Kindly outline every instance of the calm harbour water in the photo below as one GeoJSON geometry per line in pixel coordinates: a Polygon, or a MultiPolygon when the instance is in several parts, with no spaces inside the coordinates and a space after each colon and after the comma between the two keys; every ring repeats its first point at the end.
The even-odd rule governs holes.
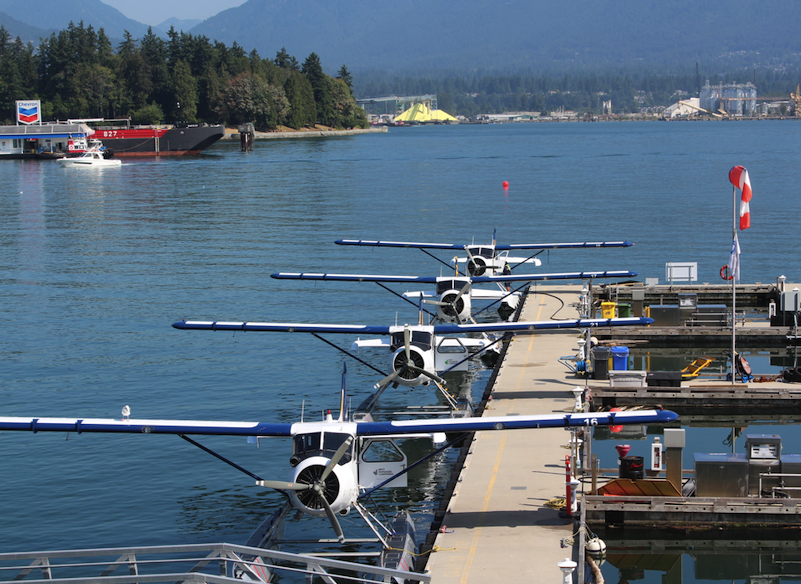
{"type": "MultiPolygon", "coordinates": [[[[4,415],[115,417],[129,403],[134,417],[289,421],[298,420],[304,399],[307,417],[336,406],[343,356],[309,336],[183,332],[169,326],[180,318],[380,324],[415,320],[415,310],[371,284],[320,284],[271,280],[274,271],[320,271],[438,275],[438,265],[418,251],[361,249],[333,245],[336,238],[488,243],[495,227],[501,243],[616,240],[635,241],[633,249],[559,250],[544,254],[542,271],[629,269],[664,282],[666,261],[698,261],[700,281],[717,282],[731,246],[732,189],[726,174],[737,163],[749,169],[754,193],[751,229],[741,234],[743,282],[772,282],[783,273],[790,282],[801,282],[799,251],[799,122],[785,122],[557,124],[416,127],[357,137],[257,142],[253,153],[241,153],[237,143],[219,143],[197,158],[125,160],[121,168],[87,172],[47,162],[2,161],[0,168],[0,310],[0,408],[4,415]]],[[[0,551],[223,541],[240,542],[280,501],[280,496],[251,485],[251,480],[176,437],[6,433],[1,435],[0,551]]],[[[276,440],[257,448],[227,437],[200,440],[265,478],[287,478],[290,444],[276,440]]],[[[432,507],[432,476],[444,478],[447,468],[433,464],[412,477],[412,490],[386,496],[423,513],[432,507]]],[[[348,381],[357,404],[377,379],[371,371],[352,362],[348,381]]],[[[785,452],[801,452],[797,426],[757,426],[748,431],[782,434],[785,452]]],[[[725,429],[692,430],[697,451],[720,451],[725,429]]],[[[427,388],[387,397],[390,404],[436,400],[427,388]]],[[[482,392],[487,372],[475,371],[474,396],[482,392]]],[[[365,354],[376,366],[387,368],[383,356],[365,354]]],[[[330,339],[345,348],[352,339],[330,339]]]]}

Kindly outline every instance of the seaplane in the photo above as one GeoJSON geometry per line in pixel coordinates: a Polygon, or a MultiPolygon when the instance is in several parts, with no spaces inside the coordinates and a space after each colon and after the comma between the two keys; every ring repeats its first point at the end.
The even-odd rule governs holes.
{"type": "Polygon", "coordinates": [[[281,279],[327,281],[374,282],[386,290],[413,303],[412,299],[423,299],[423,303],[436,305],[436,317],[443,322],[474,322],[472,300],[489,300],[499,305],[498,311],[502,318],[507,319],[518,306],[521,295],[520,291],[533,281],[567,280],[571,279],[590,280],[601,278],[629,278],[637,276],[637,272],[629,271],[590,271],[558,273],[468,276],[458,275],[458,269],[456,275],[434,277],[361,274],[307,273],[294,273],[282,272],[270,274],[272,278],[281,279]],[[437,299],[423,292],[408,292],[401,295],[381,284],[384,283],[435,284],[437,299]],[[491,284],[498,283],[498,289],[494,290],[475,288],[473,284],[491,284]],[[514,290],[508,289],[514,282],[523,284],[514,290]]]}
{"type": "Polygon", "coordinates": [[[498,244],[497,244],[494,230],[491,244],[462,244],[367,240],[345,239],[335,240],[336,245],[403,248],[416,248],[443,264],[450,265],[427,250],[432,249],[466,253],[466,257],[455,256],[450,262],[457,265],[467,263],[467,274],[471,276],[489,275],[494,276],[502,275],[523,264],[541,265],[541,261],[537,256],[544,251],[554,249],[599,248],[626,247],[634,245],[632,242],[622,241],[579,242],[567,243],[498,244]],[[519,250],[539,250],[528,257],[512,257],[508,253],[519,250]]]}
{"type": "MultiPolygon", "coordinates": [[[[395,439],[428,438],[439,446],[426,459],[467,438],[471,432],[556,428],[590,428],[598,426],[634,424],[664,424],[676,420],[678,415],[668,410],[655,410],[485,417],[460,419],[426,419],[374,422],[355,421],[348,415],[346,377],[343,372],[338,416],[334,417],[329,410],[317,421],[281,422],[168,420],[134,418],[128,406],[123,407],[121,418],[107,419],[84,417],[0,417],[0,431],[61,432],[77,436],[86,433],[153,435],[176,435],[253,479],[256,486],[278,491],[286,497],[283,518],[292,509],[311,516],[327,518],[339,543],[355,543],[346,537],[339,519],[353,510],[363,519],[387,553],[394,552],[383,560],[401,566],[391,531],[364,504],[378,488],[404,487],[406,474],[411,467],[395,439]],[[288,481],[261,477],[189,436],[234,436],[247,438],[251,444],[266,438],[285,438],[291,440],[292,452],[289,463],[293,470],[288,481]]],[[[264,581],[255,572],[245,579],[264,581]]],[[[404,548],[407,560],[411,560],[411,550],[404,548]]],[[[407,543],[414,535],[407,532],[405,538],[407,543]]]]}
{"type": "Polygon", "coordinates": [[[398,384],[410,387],[429,384],[434,380],[441,388],[446,383],[437,373],[467,370],[469,359],[497,346],[504,336],[491,340],[486,336],[479,338],[452,335],[475,333],[529,333],[534,331],[571,328],[586,329],[605,327],[646,325],[652,323],[653,319],[641,317],[588,319],[584,318],[561,320],[455,324],[424,324],[422,311],[417,325],[408,324],[384,326],[228,321],[183,320],[174,323],[172,327],[182,330],[202,330],[221,331],[310,333],[354,359],[379,371],[355,355],[322,338],[319,334],[350,334],[359,337],[352,345],[351,350],[368,347],[389,349],[391,372],[377,384],[375,388],[398,384]],[[360,335],[381,335],[379,339],[361,339],[360,335]]]}

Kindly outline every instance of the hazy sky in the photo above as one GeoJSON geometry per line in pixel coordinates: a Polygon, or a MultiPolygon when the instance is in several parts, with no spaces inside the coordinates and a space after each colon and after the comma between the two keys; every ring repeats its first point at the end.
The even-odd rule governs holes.
{"type": "Polygon", "coordinates": [[[115,8],[131,19],[150,25],[157,25],[171,17],[182,19],[206,19],[226,9],[243,4],[247,0],[139,0],[135,2],[128,0],[101,0],[106,4],[115,8]]]}

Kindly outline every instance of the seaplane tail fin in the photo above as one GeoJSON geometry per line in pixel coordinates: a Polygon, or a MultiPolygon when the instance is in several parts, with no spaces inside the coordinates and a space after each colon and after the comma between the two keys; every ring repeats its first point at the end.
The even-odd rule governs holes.
{"type": "Polygon", "coordinates": [[[341,386],[340,399],[340,410],[339,421],[341,422],[348,421],[347,402],[347,364],[343,362],[343,369],[341,386]]]}

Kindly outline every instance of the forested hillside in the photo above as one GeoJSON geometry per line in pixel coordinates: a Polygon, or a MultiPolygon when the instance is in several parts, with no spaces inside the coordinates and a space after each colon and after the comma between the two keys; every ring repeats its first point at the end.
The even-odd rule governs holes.
{"type": "Polygon", "coordinates": [[[253,121],[259,131],[283,125],[296,128],[319,124],[341,128],[367,125],[362,110],[356,107],[351,88],[352,78],[343,64],[337,79],[325,75],[319,57],[312,52],[302,64],[282,49],[273,60],[261,58],[255,50],[247,53],[236,43],[229,47],[220,42],[210,42],[206,37],[170,31],[166,42],[150,31],[137,42],[128,34],[115,49],[103,30],[80,24],[52,34],[37,47],[15,40],[0,26],[0,120],[10,123],[13,117],[15,99],[42,99],[43,119],[94,118],[131,118],[135,123],[196,122],[236,124],[253,121]]]}

